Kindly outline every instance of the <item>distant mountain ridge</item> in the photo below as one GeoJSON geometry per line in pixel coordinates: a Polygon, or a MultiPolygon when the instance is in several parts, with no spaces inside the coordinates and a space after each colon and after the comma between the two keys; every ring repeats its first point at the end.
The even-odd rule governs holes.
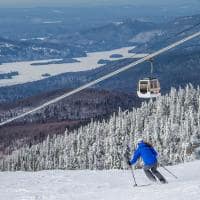
{"type": "Polygon", "coordinates": [[[44,59],[70,58],[86,56],[87,51],[91,52],[98,51],[109,50],[126,46],[130,46],[134,44],[130,40],[133,36],[143,31],[155,29],[156,24],[150,22],[146,22],[135,20],[128,19],[130,20],[121,21],[123,22],[119,24],[110,23],[104,26],[96,28],[92,28],[84,31],[77,32],[71,35],[67,34],[59,34],[49,37],[42,39],[31,39],[33,38],[18,41],[14,40],[14,41],[2,38],[0,38],[0,50],[1,52],[0,63],[20,61],[28,61],[44,59]]]}
{"type": "MultiPolygon", "coordinates": [[[[200,15],[196,15],[192,16],[180,17],[169,22],[158,24],[148,22],[129,20],[118,23],[110,23],[104,26],[76,33],[70,36],[66,35],[58,35],[57,39],[50,38],[46,41],[44,40],[36,42],[37,45],[46,45],[50,47],[56,46],[55,47],[59,48],[59,41],[62,42],[59,52],[62,54],[62,50],[63,49],[67,40],[71,46],[76,46],[77,54],[85,54],[84,51],[94,49],[98,50],[107,49],[111,49],[122,45],[133,44],[137,46],[132,52],[140,52],[138,53],[152,52],[192,33],[199,30],[199,26],[185,33],[181,33],[181,31],[189,28],[200,22],[200,15]],[[149,38],[142,43],[141,40],[132,40],[145,36],[149,38]],[[148,36],[150,32],[152,35],[148,36]]],[[[162,90],[162,94],[170,90],[171,86],[178,87],[180,85],[184,86],[190,82],[195,85],[200,84],[198,76],[200,72],[199,64],[200,62],[199,54],[200,48],[200,43],[198,38],[193,40],[154,59],[154,63],[155,67],[154,71],[154,75],[160,79],[162,90]]],[[[0,88],[0,102],[10,102],[29,97],[29,96],[41,94],[41,93],[65,88],[74,88],[97,78],[109,72],[119,68],[128,63],[131,63],[135,59],[126,59],[128,60],[111,62],[98,69],[82,72],[72,73],[68,73],[48,78],[45,80],[14,86],[0,88]]],[[[96,86],[97,88],[135,93],[138,80],[150,74],[150,68],[148,63],[144,63],[130,70],[108,80],[96,86]]],[[[25,41],[28,45],[33,43],[25,41]]]]}

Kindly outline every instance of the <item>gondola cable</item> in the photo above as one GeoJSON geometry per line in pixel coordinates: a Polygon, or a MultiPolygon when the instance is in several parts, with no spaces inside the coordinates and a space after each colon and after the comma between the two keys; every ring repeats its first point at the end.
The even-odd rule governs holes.
{"type": "Polygon", "coordinates": [[[48,106],[61,100],[65,98],[81,91],[92,86],[105,80],[116,75],[133,67],[144,62],[157,56],[186,42],[190,40],[199,36],[200,36],[200,31],[197,32],[178,41],[161,49],[142,58],[117,70],[101,77],[88,83],[77,88],[71,91],[60,96],[45,103],[27,112],[21,114],[12,118],[6,120],[0,123],[0,127],[4,125],[8,124],[18,119],[22,118],[26,116],[34,113],[48,106]]]}

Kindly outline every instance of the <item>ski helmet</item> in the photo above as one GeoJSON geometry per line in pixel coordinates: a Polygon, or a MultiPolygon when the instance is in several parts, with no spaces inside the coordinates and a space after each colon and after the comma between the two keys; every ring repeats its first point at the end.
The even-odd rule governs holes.
{"type": "Polygon", "coordinates": [[[143,142],[143,138],[138,138],[137,141],[137,143],[139,143],[143,142]]]}

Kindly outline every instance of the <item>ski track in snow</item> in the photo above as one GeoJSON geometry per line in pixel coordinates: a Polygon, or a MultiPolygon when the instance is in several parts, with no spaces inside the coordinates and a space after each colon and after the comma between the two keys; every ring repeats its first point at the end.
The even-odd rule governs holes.
{"type": "Polygon", "coordinates": [[[91,70],[102,66],[105,64],[98,64],[98,61],[102,59],[108,60],[112,60],[111,61],[129,57],[134,56],[134,58],[141,58],[147,55],[148,54],[141,54],[129,53],[128,51],[134,48],[133,46],[131,47],[126,47],[109,51],[87,53],[87,57],[73,58],[75,59],[79,61],[80,62],[70,63],[56,64],[40,65],[34,66],[30,64],[35,63],[37,63],[62,60],[63,59],[45,60],[31,61],[23,62],[3,63],[0,67],[0,74],[14,72],[12,71],[16,71],[20,74],[17,76],[13,76],[12,79],[0,79],[0,87],[7,86],[15,85],[39,80],[47,78],[41,75],[48,73],[52,76],[55,76],[63,73],[72,72],[78,72],[82,71],[91,70]],[[109,57],[114,54],[120,54],[124,57],[120,58],[111,58],[109,57]]]}
{"type": "MultiPolygon", "coordinates": [[[[140,200],[144,199],[153,200],[198,200],[200,196],[200,161],[192,162],[167,168],[176,174],[180,178],[175,179],[162,168],[159,169],[165,176],[169,182],[169,184],[162,185],[164,184],[155,183],[149,186],[143,187],[133,187],[133,182],[130,170],[107,170],[100,171],[78,170],[58,170],[34,172],[0,172],[0,199],[3,200],[140,200]]],[[[149,183],[142,170],[136,170],[135,173],[138,185],[147,184],[149,183]]]]}

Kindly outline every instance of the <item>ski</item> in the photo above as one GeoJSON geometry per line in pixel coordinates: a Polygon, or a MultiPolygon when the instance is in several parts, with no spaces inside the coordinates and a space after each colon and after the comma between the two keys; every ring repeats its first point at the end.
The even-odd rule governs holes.
{"type": "Polygon", "coordinates": [[[152,185],[153,184],[144,184],[140,185],[134,185],[134,187],[144,187],[152,185]]]}

